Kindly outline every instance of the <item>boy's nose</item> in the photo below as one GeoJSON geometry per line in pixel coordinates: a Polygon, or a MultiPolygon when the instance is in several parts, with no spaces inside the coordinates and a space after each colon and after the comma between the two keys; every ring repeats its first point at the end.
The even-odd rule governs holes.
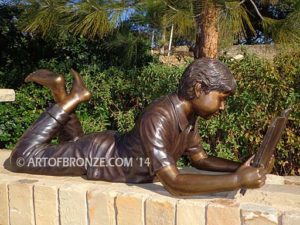
{"type": "Polygon", "coordinates": [[[225,106],[224,101],[222,101],[219,108],[220,110],[224,110],[225,108],[225,106]]]}

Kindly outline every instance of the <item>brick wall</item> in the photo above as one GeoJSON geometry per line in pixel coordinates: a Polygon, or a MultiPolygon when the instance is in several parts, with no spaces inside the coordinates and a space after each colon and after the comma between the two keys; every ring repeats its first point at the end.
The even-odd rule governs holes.
{"type": "Polygon", "coordinates": [[[15,101],[15,93],[13,89],[0,89],[0,102],[6,102],[15,101]]]}
{"type": "Polygon", "coordinates": [[[159,183],[137,185],[96,181],[88,181],[81,177],[65,177],[43,176],[12,173],[2,167],[11,152],[0,150],[0,225],[103,225],[202,225],[241,225],[300,225],[300,177],[281,177],[269,175],[266,185],[262,189],[248,190],[245,196],[241,196],[236,192],[227,192],[210,195],[201,195],[190,197],[174,197],[168,194],[159,183]]]}

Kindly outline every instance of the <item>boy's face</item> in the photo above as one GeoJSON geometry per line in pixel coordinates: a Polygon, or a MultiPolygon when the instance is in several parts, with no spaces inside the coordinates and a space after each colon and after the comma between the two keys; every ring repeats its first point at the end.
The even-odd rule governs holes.
{"type": "Polygon", "coordinates": [[[224,93],[217,91],[212,91],[207,94],[203,93],[205,92],[196,93],[196,98],[192,99],[191,101],[192,107],[195,113],[204,118],[207,119],[222,110],[224,110],[225,105],[225,101],[226,99],[229,95],[228,93],[224,93]]]}

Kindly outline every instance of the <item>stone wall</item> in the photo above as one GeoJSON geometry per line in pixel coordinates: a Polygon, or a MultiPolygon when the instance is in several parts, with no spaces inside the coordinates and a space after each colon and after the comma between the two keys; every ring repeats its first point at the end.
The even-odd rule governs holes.
{"type": "MultiPolygon", "coordinates": [[[[224,49],[220,50],[218,54],[220,56],[226,56],[235,59],[239,60],[243,58],[244,56],[244,52],[255,55],[261,59],[266,60],[272,61],[276,55],[280,52],[274,45],[234,45],[224,49]]],[[[188,62],[193,60],[193,52],[186,46],[180,46],[178,47],[174,47],[170,56],[164,55],[160,55],[158,50],[154,51],[153,52],[154,55],[159,55],[159,59],[160,62],[164,64],[171,65],[176,65],[176,66],[185,64],[188,62]]]]}
{"type": "Polygon", "coordinates": [[[15,93],[13,89],[0,89],[0,102],[6,102],[15,101],[15,93]]]}
{"type": "MultiPolygon", "coordinates": [[[[5,161],[9,156],[10,151],[0,150],[0,225],[105,225],[208,225],[300,225],[300,177],[281,177],[269,175],[265,186],[260,189],[248,190],[245,196],[241,196],[236,192],[227,192],[210,195],[201,195],[190,197],[174,197],[168,194],[160,183],[146,184],[137,185],[96,181],[88,181],[81,177],[65,177],[43,176],[13,173],[3,168],[5,161]]],[[[187,169],[192,173],[196,170],[187,169]]]]}
{"type": "Polygon", "coordinates": [[[222,49],[219,53],[219,55],[225,55],[233,58],[237,56],[238,55],[243,55],[244,52],[246,52],[250,54],[253,54],[262,59],[271,60],[276,56],[276,54],[280,53],[281,52],[277,49],[276,49],[275,45],[234,45],[226,49],[222,49]]]}

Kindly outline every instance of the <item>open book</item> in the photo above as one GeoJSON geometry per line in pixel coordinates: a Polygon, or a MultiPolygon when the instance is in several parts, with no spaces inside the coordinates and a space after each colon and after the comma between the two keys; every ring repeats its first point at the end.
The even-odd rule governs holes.
{"type": "MultiPolygon", "coordinates": [[[[267,131],[266,135],[264,137],[263,141],[254,157],[253,161],[251,162],[251,166],[256,167],[264,166],[266,168],[268,167],[269,163],[277,145],[282,135],[282,133],[286,125],[288,118],[289,112],[290,114],[291,109],[286,109],[286,110],[282,112],[282,114],[274,119],[273,120],[267,131]]],[[[243,195],[246,193],[246,189],[241,189],[240,193],[243,195]]]]}

